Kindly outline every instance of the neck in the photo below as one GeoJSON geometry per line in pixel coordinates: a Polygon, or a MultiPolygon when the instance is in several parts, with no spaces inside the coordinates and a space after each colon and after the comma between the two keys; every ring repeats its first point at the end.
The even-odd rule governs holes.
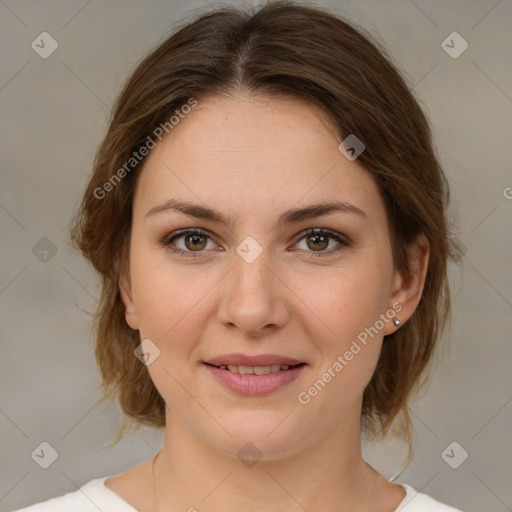
{"type": "MultiPolygon", "coordinates": [[[[215,510],[236,509],[250,512],[259,510],[287,512],[302,512],[306,510],[321,510],[327,512],[372,511],[373,491],[380,475],[362,459],[359,429],[347,429],[342,426],[332,431],[330,436],[309,445],[301,451],[268,461],[264,453],[258,462],[244,464],[234,455],[221,452],[192,434],[189,429],[168,414],[164,444],[155,465],[156,511],[167,512],[178,510],[215,510]]],[[[246,443],[240,441],[240,448],[246,443]]]]}

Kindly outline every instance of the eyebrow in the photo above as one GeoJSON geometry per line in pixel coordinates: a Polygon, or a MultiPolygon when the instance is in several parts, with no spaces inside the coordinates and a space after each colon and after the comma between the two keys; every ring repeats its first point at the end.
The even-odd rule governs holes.
{"type": "MultiPolygon", "coordinates": [[[[355,214],[367,219],[366,215],[361,209],[354,205],[347,202],[335,201],[326,201],[299,208],[291,209],[282,213],[279,218],[275,227],[279,227],[283,225],[297,223],[304,220],[311,219],[325,215],[335,213],[355,214]]],[[[162,204],[152,208],[146,213],[145,217],[153,216],[159,213],[171,210],[178,211],[188,216],[222,224],[229,228],[233,223],[232,218],[207,206],[196,204],[181,200],[174,199],[170,199],[162,204]]]]}

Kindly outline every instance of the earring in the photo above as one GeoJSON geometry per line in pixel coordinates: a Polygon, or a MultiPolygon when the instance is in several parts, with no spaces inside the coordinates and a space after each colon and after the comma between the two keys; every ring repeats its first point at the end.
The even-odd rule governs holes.
{"type": "Polygon", "coordinates": [[[400,320],[399,320],[395,317],[394,319],[393,317],[393,322],[395,326],[399,326],[401,324],[400,320]]]}

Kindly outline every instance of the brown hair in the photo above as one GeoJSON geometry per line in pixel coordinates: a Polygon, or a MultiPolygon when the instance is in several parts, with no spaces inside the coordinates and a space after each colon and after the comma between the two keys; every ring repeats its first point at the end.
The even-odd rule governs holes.
{"type": "Polygon", "coordinates": [[[410,393],[424,383],[436,343],[449,318],[451,303],[447,275],[447,258],[460,261],[459,246],[450,243],[446,210],[449,200],[449,189],[435,151],[429,123],[412,92],[383,47],[367,32],[321,9],[288,2],[273,2],[257,10],[243,10],[227,7],[201,14],[166,39],[139,64],[115,103],[108,131],[96,154],[93,171],[72,231],[73,240],[102,276],[102,294],[96,317],[97,342],[95,353],[103,379],[104,399],[117,397],[126,416],[114,442],[121,438],[128,417],[133,419],[136,427],[143,424],[159,427],[165,425],[165,404],[152,382],[146,367],[133,354],[140,341],[139,332],[131,330],[126,323],[118,283],[130,239],[132,203],[136,180],[145,159],[127,169],[126,164],[137,150],[147,143],[157,127],[168,121],[172,114],[192,99],[199,101],[207,95],[235,93],[239,90],[300,98],[323,109],[335,124],[342,139],[354,133],[367,147],[357,160],[375,179],[386,205],[395,267],[405,276],[410,272],[407,247],[422,232],[431,244],[426,280],[420,302],[412,317],[398,330],[385,338],[375,372],[364,392],[362,408],[362,428],[376,437],[386,435],[395,419],[402,419],[393,431],[411,445],[412,424],[407,405],[410,393]]]}

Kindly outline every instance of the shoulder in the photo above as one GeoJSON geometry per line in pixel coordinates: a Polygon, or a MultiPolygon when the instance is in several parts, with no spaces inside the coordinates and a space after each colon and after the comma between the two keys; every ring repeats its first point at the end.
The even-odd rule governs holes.
{"type": "Polygon", "coordinates": [[[137,512],[135,509],[106,487],[104,482],[111,476],[104,476],[90,481],[75,491],[14,511],[12,512],[68,512],[71,510],[74,512],[98,512],[98,510],[105,512],[113,511],[118,512],[137,512]]]}
{"type": "Polygon", "coordinates": [[[425,494],[417,492],[414,488],[407,484],[401,483],[397,483],[405,489],[406,495],[394,512],[464,512],[460,510],[442,503],[425,494]]]}

